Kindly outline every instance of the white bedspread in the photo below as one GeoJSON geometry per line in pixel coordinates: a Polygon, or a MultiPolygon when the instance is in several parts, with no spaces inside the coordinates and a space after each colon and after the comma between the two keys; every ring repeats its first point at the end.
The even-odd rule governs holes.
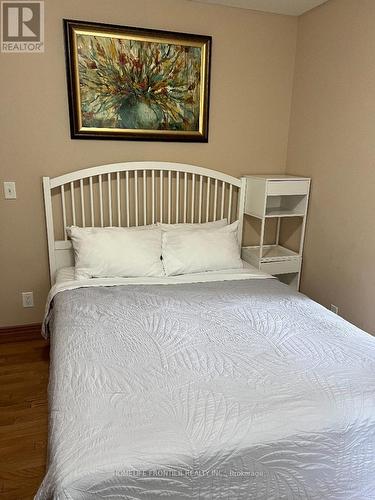
{"type": "Polygon", "coordinates": [[[63,290],[63,285],[57,285],[50,322],[51,340],[49,467],[36,499],[219,499],[242,500],[304,499],[375,500],[375,342],[373,338],[302,295],[272,279],[244,280],[192,283],[88,287],[63,290]]]}

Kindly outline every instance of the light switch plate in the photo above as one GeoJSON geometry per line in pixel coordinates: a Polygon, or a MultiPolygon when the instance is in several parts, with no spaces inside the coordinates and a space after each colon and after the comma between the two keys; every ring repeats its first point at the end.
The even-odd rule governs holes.
{"type": "Polygon", "coordinates": [[[16,199],[16,186],[15,182],[11,181],[8,181],[4,182],[4,193],[5,199],[16,199]]]}

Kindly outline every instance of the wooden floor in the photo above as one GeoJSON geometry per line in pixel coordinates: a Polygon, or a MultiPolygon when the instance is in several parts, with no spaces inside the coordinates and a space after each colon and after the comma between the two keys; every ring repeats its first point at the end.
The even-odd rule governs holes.
{"type": "Polygon", "coordinates": [[[46,458],[47,434],[47,393],[49,354],[49,344],[40,337],[32,335],[33,340],[24,340],[13,342],[10,335],[0,338],[0,498],[6,500],[25,500],[32,499],[37,490],[44,475],[46,458]]]}

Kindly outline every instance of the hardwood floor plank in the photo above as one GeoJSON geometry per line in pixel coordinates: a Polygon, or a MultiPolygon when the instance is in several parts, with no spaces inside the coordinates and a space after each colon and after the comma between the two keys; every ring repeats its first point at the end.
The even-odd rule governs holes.
{"type": "MultiPolygon", "coordinates": [[[[1,344],[0,352],[4,353],[0,357],[0,366],[5,366],[18,365],[19,363],[20,355],[22,355],[23,362],[37,361],[41,361],[45,360],[45,346],[39,347],[32,350],[28,350],[22,353],[17,351],[17,349],[14,350],[14,352],[4,352],[4,344],[1,344]]],[[[5,346],[12,345],[13,344],[8,344],[5,346]]],[[[21,345],[23,343],[18,343],[21,345]]]]}
{"type": "Polygon", "coordinates": [[[26,407],[22,408],[16,408],[17,405],[7,407],[2,409],[0,413],[0,427],[5,426],[32,421],[37,417],[42,417],[45,419],[48,415],[47,404],[34,407],[32,408],[30,404],[26,407]]]}
{"type": "Polygon", "coordinates": [[[42,430],[36,431],[33,436],[27,436],[21,440],[8,435],[8,439],[4,438],[1,443],[0,452],[0,456],[7,456],[13,453],[16,455],[21,449],[24,444],[25,448],[32,452],[36,449],[42,449],[46,448],[47,444],[45,438],[46,434],[46,430],[43,428],[42,430]]]}
{"type": "Polygon", "coordinates": [[[40,323],[36,324],[22,325],[16,326],[4,327],[0,327],[0,343],[12,343],[19,342],[28,341],[36,339],[40,339],[42,326],[40,323]]]}
{"type": "MultiPolygon", "coordinates": [[[[23,362],[25,363],[16,364],[10,365],[12,366],[6,365],[0,366],[0,376],[9,374],[10,372],[15,374],[20,373],[39,374],[44,371],[45,367],[45,360],[39,360],[41,361],[23,362]]],[[[0,351],[1,353],[1,346],[0,351]]]]}
{"type": "Polygon", "coordinates": [[[4,335],[0,344],[0,498],[6,500],[27,500],[33,498],[44,476],[47,450],[47,423],[48,417],[47,394],[49,358],[49,343],[35,335],[37,328],[33,327],[28,338],[27,328],[22,329],[22,337],[18,336],[15,342],[10,341],[12,333],[4,335]]]}

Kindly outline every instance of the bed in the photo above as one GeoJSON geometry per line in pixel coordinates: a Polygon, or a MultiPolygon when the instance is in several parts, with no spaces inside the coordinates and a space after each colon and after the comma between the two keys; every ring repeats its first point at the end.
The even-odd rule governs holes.
{"type": "Polygon", "coordinates": [[[375,497],[375,344],[372,337],[289,287],[251,267],[168,277],[74,279],[72,248],[65,230],[70,220],[83,224],[122,224],[152,223],[163,218],[170,222],[200,222],[227,215],[229,221],[243,216],[243,181],[212,171],[186,165],[151,163],[135,163],[98,167],[44,181],[47,226],[52,287],[47,302],[44,332],[50,336],[51,354],[49,393],[49,455],[47,472],[36,499],[82,499],[105,498],[146,499],[344,499],[367,500],[375,497]],[[54,189],[61,200],[53,199],[54,189]]]}

